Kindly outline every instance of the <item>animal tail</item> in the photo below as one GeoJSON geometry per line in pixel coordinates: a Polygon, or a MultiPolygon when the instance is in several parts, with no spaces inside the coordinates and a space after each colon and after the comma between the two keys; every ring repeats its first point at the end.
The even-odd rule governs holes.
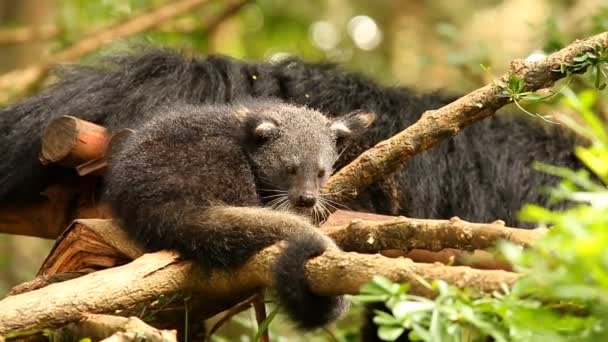
{"type": "Polygon", "coordinates": [[[279,302],[284,308],[288,316],[302,329],[309,329],[321,327],[337,319],[347,310],[349,303],[344,296],[320,296],[313,293],[310,288],[310,284],[305,271],[305,263],[311,258],[318,256],[331,247],[328,239],[317,232],[295,236],[288,240],[288,246],[280,256],[274,266],[273,273],[276,293],[279,302]]]}

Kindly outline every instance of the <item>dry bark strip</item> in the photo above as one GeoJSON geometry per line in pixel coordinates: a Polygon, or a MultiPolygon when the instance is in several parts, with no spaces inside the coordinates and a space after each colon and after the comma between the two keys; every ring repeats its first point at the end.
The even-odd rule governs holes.
{"type": "MultiPolygon", "coordinates": [[[[233,303],[253,294],[261,288],[273,285],[271,268],[281,251],[281,246],[270,246],[253,257],[236,273],[215,272],[202,275],[190,261],[181,260],[176,252],[164,251],[144,255],[128,264],[88,274],[79,278],[49,285],[37,290],[8,297],[0,301],[0,335],[10,336],[21,332],[48,327],[55,327],[84,318],[84,313],[106,313],[128,308],[138,303],[150,301],[163,295],[186,291],[198,296],[218,302],[223,300],[233,303]]],[[[381,274],[395,281],[411,283],[411,293],[430,297],[435,294],[418,282],[420,278],[427,280],[442,279],[458,287],[466,287],[485,292],[499,291],[502,284],[511,285],[519,278],[518,274],[496,270],[476,270],[465,266],[454,267],[430,264],[417,264],[405,258],[393,259],[381,256],[331,250],[307,262],[306,272],[311,284],[312,291],[321,295],[356,294],[361,286],[374,275],[381,274]]]]}
{"type": "Polygon", "coordinates": [[[533,91],[550,86],[557,80],[567,76],[559,72],[561,65],[572,62],[574,58],[585,52],[592,51],[597,44],[608,48],[608,31],[586,39],[577,41],[537,62],[528,62],[521,60],[513,61],[509,72],[501,77],[497,83],[484,86],[453,102],[439,109],[425,112],[418,121],[390,139],[381,142],[361,155],[348,165],[340,170],[329,180],[323,190],[328,194],[332,194],[332,199],[340,203],[346,203],[355,198],[359,192],[390,174],[411,157],[434,146],[446,138],[454,136],[465,127],[492,115],[496,110],[510,102],[508,98],[499,96],[503,90],[499,84],[508,80],[511,75],[517,75],[525,79],[526,91],[533,91]]]}

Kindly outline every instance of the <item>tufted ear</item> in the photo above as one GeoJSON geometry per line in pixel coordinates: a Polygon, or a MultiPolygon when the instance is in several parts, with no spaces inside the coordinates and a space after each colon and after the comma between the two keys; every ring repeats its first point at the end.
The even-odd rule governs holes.
{"type": "Polygon", "coordinates": [[[349,137],[357,135],[365,131],[375,120],[375,115],[374,113],[361,110],[357,110],[345,115],[335,118],[332,122],[330,127],[336,136],[338,141],[342,141],[349,138],[349,137]]]}
{"type": "Polygon", "coordinates": [[[277,136],[279,132],[278,124],[272,119],[268,118],[264,118],[249,116],[244,120],[244,126],[246,138],[249,142],[256,143],[262,143],[277,136]]]}
{"type": "Polygon", "coordinates": [[[271,138],[276,135],[278,131],[278,127],[275,123],[270,121],[262,120],[256,126],[254,130],[254,135],[257,141],[262,141],[267,140],[271,138]]]}

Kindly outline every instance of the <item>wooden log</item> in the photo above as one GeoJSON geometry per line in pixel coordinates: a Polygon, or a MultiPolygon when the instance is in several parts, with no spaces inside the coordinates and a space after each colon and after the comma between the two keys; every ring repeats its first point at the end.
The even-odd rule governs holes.
{"type": "Polygon", "coordinates": [[[135,132],[134,130],[126,128],[118,131],[113,134],[112,135],[107,143],[107,147],[102,156],[79,165],[76,168],[77,173],[81,176],[92,175],[100,176],[104,174],[108,165],[107,157],[118,151],[131,134],[135,132]]]}
{"type": "Polygon", "coordinates": [[[4,233],[31,236],[51,239],[55,239],[72,221],[78,218],[111,218],[110,207],[104,203],[99,203],[95,201],[94,189],[95,185],[94,180],[86,177],[72,179],[68,182],[52,185],[46,190],[44,195],[28,203],[13,203],[0,206],[0,233],[4,233]]]}
{"type": "Polygon", "coordinates": [[[73,167],[91,160],[104,157],[109,138],[106,128],[71,116],[62,116],[52,121],[44,130],[42,136],[42,144],[39,158],[42,164],[46,164],[58,162],[67,167],[73,167]]]}

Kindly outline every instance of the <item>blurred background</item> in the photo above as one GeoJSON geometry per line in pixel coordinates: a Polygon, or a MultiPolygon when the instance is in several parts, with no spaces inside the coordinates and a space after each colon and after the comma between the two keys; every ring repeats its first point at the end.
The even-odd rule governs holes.
{"type": "MultiPolygon", "coordinates": [[[[443,89],[458,93],[465,93],[487,83],[507,70],[510,61],[516,58],[534,58],[561,48],[575,39],[608,30],[608,0],[435,0],[413,1],[315,0],[199,1],[187,11],[153,23],[146,29],[108,37],[100,34],[117,25],[128,25],[143,14],[162,8],[170,8],[193,0],[0,0],[0,76],[15,75],[9,82],[0,83],[0,101],[9,103],[34,92],[54,80],[44,73],[30,81],[22,71],[33,66],[46,68],[54,63],[91,61],[97,54],[125,48],[129,43],[140,42],[169,46],[190,55],[218,53],[251,60],[273,60],[295,55],[310,61],[331,61],[341,64],[345,69],[359,71],[387,85],[405,85],[424,91],[443,89]],[[97,38],[98,46],[73,50],[82,40],[97,38]]],[[[52,241],[0,234],[0,299],[12,286],[32,278],[52,245],[52,241]]],[[[599,113],[606,115],[605,103],[601,100],[599,113]]]]}

